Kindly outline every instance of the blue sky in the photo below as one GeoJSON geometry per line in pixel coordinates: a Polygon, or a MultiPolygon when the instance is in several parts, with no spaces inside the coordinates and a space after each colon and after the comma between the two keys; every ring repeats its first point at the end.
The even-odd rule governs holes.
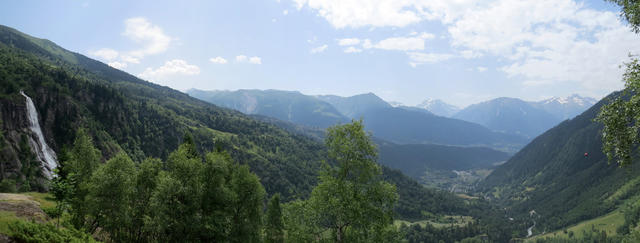
{"type": "Polygon", "coordinates": [[[459,106],[504,96],[533,100],[577,94],[599,98],[622,87],[620,63],[629,60],[628,53],[640,53],[639,36],[630,32],[628,27],[618,19],[617,7],[603,1],[545,0],[494,0],[490,1],[452,0],[221,0],[217,1],[6,1],[0,9],[0,24],[9,26],[34,36],[51,40],[65,48],[102,61],[147,80],[181,90],[192,88],[205,89],[272,89],[297,90],[307,94],[334,94],[346,96],[372,91],[386,100],[414,105],[427,98],[437,98],[459,106]]]}

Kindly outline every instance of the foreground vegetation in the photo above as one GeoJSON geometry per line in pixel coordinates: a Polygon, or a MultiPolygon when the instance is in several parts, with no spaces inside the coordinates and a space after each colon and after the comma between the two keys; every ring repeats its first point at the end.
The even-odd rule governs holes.
{"type": "Polygon", "coordinates": [[[178,149],[170,153],[166,161],[150,158],[137,165],[122,151],[101,165],[101,153],[95,148],[91,138],[84,130],[80,129],[72,148],[61,157],[61,166],[51,185],[51,192],[57,203],[51,214],[55,217],[64,217],[65,227],[57,227],[51,223],[43,224],[26,223],[19,221],[9,224],[10,235],[17,239],[39,242],[64,242],[74,237],[81,239],[84,233],[95,236],[98,240],[114,242],[284,242],[318,241],[357,242],[393,242],[401,240],[399,232],[393,225],[393,209],[398,197],[394,186],[382,180],[382,169],[375,163],[376,151],[360,121],[330,129],[326,140],[330,157],[338,166],[325,165],[318,185],[307,200],[298,200],[281,206],[278,193],[272,197],[264,214],[265,191],[256,175],[249,171],[249,167],[232,161],[230,156],[220,148],[203,156],[198,153],[192,137],[187,135],[178,149]]]}

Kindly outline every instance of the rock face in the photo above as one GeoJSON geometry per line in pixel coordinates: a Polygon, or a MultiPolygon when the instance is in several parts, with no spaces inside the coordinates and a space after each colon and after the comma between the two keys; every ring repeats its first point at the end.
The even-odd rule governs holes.
{"type": "Polygon", "coordinates": [[[39,115],[37,105],[32,102],[29,104],[29,100],[26,95],[15,94],[5,98],[0,98],[0,117],[2,120],[0,127],[3,135],[0,139],[0,179],[19,179],[21,175],[20,171],[24,162],[20,160],[20,149],[19,145],[24,135],[29,139],[30,148],[35,158],[38,158],[43,164],[42,168],[45,176],[50,177],[53,169],[57,164],[54,149],[52,148],[55,143],[51,136],[46,137],[53,132],[45,130],[47,126],[41,126],[45,121],[39,115]],[[29,114],[29,105],[31,106],[31,114],[29,114]]]}
{"type": "Polygon", "coordinates": [[[28,123],[26,113],[26,107],[24,103],[18,103],[11,99],[0,99],[0,116],[2,120],[1,128],[4,136],[0,146],[2,149],[0,155],[0,179],[11,178],[20,173],[18,173],[22,167],[22,163],[20,162],[18,157],[19,149],[18,145],[20,142],[22,134],[27,134],[28,123]]]}

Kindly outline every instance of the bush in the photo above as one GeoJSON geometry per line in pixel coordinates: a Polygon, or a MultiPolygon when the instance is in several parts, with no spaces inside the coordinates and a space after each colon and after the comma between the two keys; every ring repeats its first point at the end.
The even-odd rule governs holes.
{"type": "Polygon", "coordinates": [[[60,215],[61,217],[61,210],[60,210],[56,207],[42,207],[41,209],[47,214],[49,218],[58,218],[60,215]]]}
{"type": "Polygon", "coordinates": [[[11,179],[5,179],[0,182],[0,192],[7,193],[13,193],[17,192],[16,183],[16,181],[11,179]]]}
{"type": "Polygon", "coordinates": [[[11,238],[18,242],[36,243],[45,242],[49,243],[64,242],[96,242],[91,236],[76,229],[60,228],[51,223],[42,224],[22,221],[17,221],[8,225],[11,232],[11,238]]]}

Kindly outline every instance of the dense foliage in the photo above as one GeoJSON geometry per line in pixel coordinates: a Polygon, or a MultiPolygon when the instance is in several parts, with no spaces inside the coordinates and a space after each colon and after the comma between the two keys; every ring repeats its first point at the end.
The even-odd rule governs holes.
{"type": "Polygon", "coordinates": [[[329,128],[326,140],[329,158],[338,164],[334,167],[326,165],[319,178],[319,184],[313,190],[310,198],[305,201],[297,201],[288,206],[285,220],[288,232],[296,237],[293,242],[317,240],[323,241],[332,239],[336,242],[394,242],[399,240],[393,221],[393,209],[398,197],[395,186],[383,180],[381,168],[376,162],[377,151],[369,136],[364,131],[362,121],[354,121],[353,123],[329,128]]]}
{"type": "Polygon", "coordinates": [[[13,233],[11,236],[12,239],[18,242],[37,243],[41,242],[56,243],[87,243],[96,242],[90,235],[78,230],[74,229],[71,227],[65,228],[61,228],[51,223],[42,224],[33,222],[17,221],[9,225],[9,227],[13,233]]]}
{"type": "Polygon", "coordinates": [[[202,157],[196,150],[193,141],[190,137],[163,162],[157,159],[148,159],[137,165],[123,151],[102,164],[97,164],[98,156],[92,160],[88,157],[99,155],[89,136],[80,130],[62,170],[65,176],[60,176],[56,183],[69,185],[71,192],[59,196],[55,194],[59,204],[71,202],[67,210],[73,227],[97,236],[102,240],[118,242],[154,242],[158,241],[183,242],[221,241],[238,242],[260,242],[262,238],[262,215],[265,192],[258,177],[249,171],[248,166],[233,162],[228,154],[221,151],[211,152],[202,157]],[[87,159],[76,159],[81,156],[87,156],[87,159]]]}
{"type": "Polygon", "coordinates": [[[624,75],[625,87],[620,97],[613,98],[610,104],[603,106],[596,120],[602,123],[604,127],[602,131],[603,141],[603,151],[607,156],[609,161],[615,161],[619,166],[624,167],[630,165],[632,161],[633,152],[638,146],[640,139],[638,135],[640,131],[640,123],[638,122],[640,111],[640,96],[636,95],[640,90],[640,63],[638,59],[635,59],[626,64],[626,71],[624,75]]]}

